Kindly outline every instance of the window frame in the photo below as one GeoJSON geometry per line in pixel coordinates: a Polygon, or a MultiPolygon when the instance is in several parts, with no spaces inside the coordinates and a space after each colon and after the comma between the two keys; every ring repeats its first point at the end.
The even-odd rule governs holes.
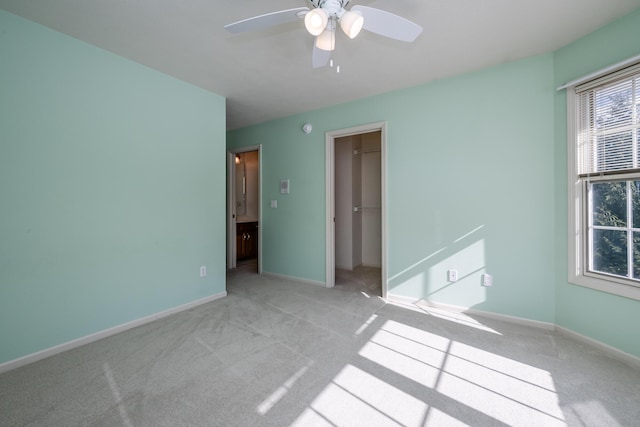
{"type": "MultiPolygon", "coordinates": [[[[588,187],[589,181],[603,181],[640,180],[640,171],[634,170],[624,173],[618,173],[614,175],[595,174],[587,178],[580,176],[577,167],[577,159],[578,153],[577,142],[579,122],[579,96],[576,90],[576,86],[567,87],[567,109],[568,187],[568,283],[640,301],[640,282],[604,273],[593,272],[589,270],[589,202],[588,187]]],[[[601,76],[603,80],[608,76],[601,76]]]]}

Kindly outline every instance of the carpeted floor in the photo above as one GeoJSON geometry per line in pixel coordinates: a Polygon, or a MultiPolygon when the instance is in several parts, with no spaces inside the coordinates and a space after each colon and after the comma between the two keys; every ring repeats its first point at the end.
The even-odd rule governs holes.
{"type": "Polygon", "coordinates": [[[331,289],[253,274],[241,269],[228,275],[228,297],[0,375],[0,426],[362,426],[507,426],[640,426],[640,371],[569,337],[544,330],[435,310],[389,304],[356,284],[341,284],[331,289]]]}
{"type": "Polygon", "coordinates": [[[382,296],[381,287],[381,268],[359,266],[352,270],[336,269],[335,276],[335,287],[341,290],[346,291],[363,292],[368,295],[377,296],[382,296]]]}

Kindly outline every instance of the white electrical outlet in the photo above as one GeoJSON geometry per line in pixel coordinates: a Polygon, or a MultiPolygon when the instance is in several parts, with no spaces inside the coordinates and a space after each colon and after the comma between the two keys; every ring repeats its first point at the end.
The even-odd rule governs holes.
{"type": "Polygon", "coordinates": [[[485,274],[482,275],[482,286],[489,287],[491,287],[493,284],[493,276],[485,273],[485,274]]]}
{"type": "Polygon", "coordinates": [[[447,273],[447,277],[449,282],[456,282],[458,279],[458,271],[456,270],[448,270],[447,273]]]}
{"type": "Polygon", "coordinates": [[[205,277],[207,273],[206,270],[206,266],[201,266],[200,269],[200,277],[205,277]]]}

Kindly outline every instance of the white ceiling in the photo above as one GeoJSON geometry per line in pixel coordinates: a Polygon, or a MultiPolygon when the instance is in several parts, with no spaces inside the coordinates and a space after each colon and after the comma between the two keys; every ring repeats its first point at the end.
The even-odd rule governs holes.
{"type": "Polygon", "coordinates": [[[339,74],[329,67],[314,70],[311,66],[312,37],[306,32],[302,21],[248,34],[232,35],[222,28],[225,24],[263,13],[310,5],[303,0],[0,0],[1,8],[215,93],[227,97],[227,127],[233,129],[471,71],[501,63],[555,50],[640,7],[639,0],[352,0],[351,5],[360,4],[385,10],[407,18],[424,27],[422,35],[412,44],[395,41],[364,31],[352,41],[338,31],[334,61],[342,67],[339,74]]]}

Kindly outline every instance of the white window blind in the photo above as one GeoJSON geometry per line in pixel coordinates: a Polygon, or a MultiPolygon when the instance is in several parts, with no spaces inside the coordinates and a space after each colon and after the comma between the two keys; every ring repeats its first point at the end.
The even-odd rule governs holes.
{"type": "Polygon", "coordinates": [[[579,175],[608,174],[619,172],[626,172],[640,168],[640,63],[603,78],[588,82],[576,88],[578,103],[578,132],[576,166],[579,175]]]}

